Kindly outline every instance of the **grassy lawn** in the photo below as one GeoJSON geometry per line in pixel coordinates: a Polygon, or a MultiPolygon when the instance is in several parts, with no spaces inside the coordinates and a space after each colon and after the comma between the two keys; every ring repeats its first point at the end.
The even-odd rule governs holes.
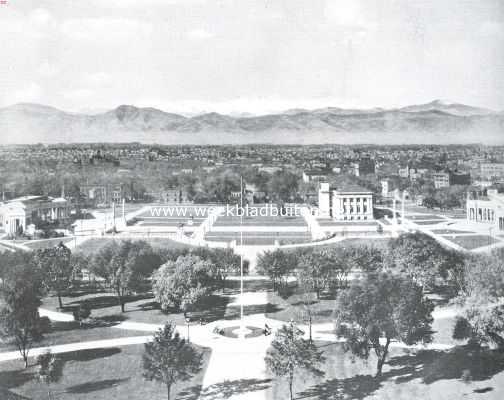
{"type": "MultiPolygon", "coordinates": [[[[53,321],[51,325],[51,332],[45,334],[42,340],[33,343],[32,348],[39,347],[89,341],[111,339],[124,337],[143,336],[147,334],[146,332],[120,329],[111,329],[111,325],[115,323],[105,320],[97,321],[91,324],[84,324],[80,328],[78,323],[73,321],[69,322],[65,322],[53,321]]],[[[0,352],[17,350],[15,343],[0,343],[0,352]]]]}
{"type": "MultiPolygon", "coordinates": [[[[71,313],[73,308],[85,301],[92,309],[91,317],[101,319],[113,323],[118,323],[126,320],[131,321],[156,324],[163,324],[169,320],[173,321],[177,324],[185,324],[185,319],[181,312],[166,313],[161,311],[160,307],[151,294],[129,297],[126,304],[125,312],[121,313],[120,307],[116,296],[111,292],[100,292],[92,291],[88,293],[78,293],[73,297],[63,297],[64,308],[63,312],[71,313]]],[[[196,311],[190,314],[196,319],[203,318],[208,322],[220,319],[224,316],[226,308],[229,298],[221,295],[220,290],[208,299],[203,309],[196,311]]],[[[48,297],[43,300],[43,306],[41,307],[56,311],[58,306],[57,297],[48,297]]]]}
{"type": "Polygon", "coordinates": [[[380,249],[385,249],[390,239],[391,238],[351,238],[345,239],[341,241],[325,245],[317,246],[314,248],[318,249],[334,247],[340,247],[363,246],[374,246],[380,249]]]}
{"type": "Polygon", "coordinates": [[[470,250],[481,247],[490,245],[499,242],[499,241],[490,236],[486,235],[464,235],[466,236],[447,237],[445,236],[444,238],[463,247],[468,250],[470,250]]]}
{"type": "MultiPolygon", "coordinates": [[[[178,324],[185,324],[183,312],[162,312],[158,303],[154,301],[152,294],[128,297],[124,313],[121,313],[117,298],[113,292],[103,290],[83,288],[85,289],[75,291],[71,296],[62,296],[64,308],[63,312],[71,313],[73,309],[83,302],[87,303],[92,309],[91,317],[102,320],[110,324],[118,323],[126,320],[130,321],[157,324],[163,324],[170,320],[178,324]]],[[[228,303],[232,300],[232,296],[239,294],[240,283],[236,280],[227,280],[224,292],[220,289],[216,290],[205,302],[203,307],[189,313],[190,317],[197,321],[202,318],[207,322],[223,319],[229,319],[236,318],[235,308],[239,311],[239,307],[228,307],[228,303]]],[[[269,282],[264,280],[248,280],[244,282],[244,291],[256,291],[267,290],[270,286],[269,282]]],[[[58,311],[58,302],[56,296],[50,296],[43,299],[42,307],[54,311],[58,311]]],[[[245,309],[247,314],[254,313],[254,305],[245,309]]],[[[260,313],[267,310],[259,310],[260,313]]]]}
{"type": "MultiPolygon", "coordinates": [[[[81,244],[77,246],[76,251],[81,252],[87,255],[92,255],[96,253],[101,249],[114,240],[123,240],[121,239],[116,239],[108,237],[102,238],[92,238],[85,241],[81,244]]],[[[174,249],[183,248],[188,248],[192,246],[181,243],[175,241],[168,238],[158,238],[155,237],[151,238],[133,239],[136,240],[141,240],[145,241],[150,244],[154,248],[170,248],[174,249]]]]}
{"type": "MultiPolygon", "coordinates": [[[[390,357],[384,367],[382,379],[374,379],[376,360],[372,355],[367,363],[359,359],[352,359],[351,355],[344,352],[340,344],[316,343],[324,352],[326,360],[321,369],[326,373],[324,378],[316,378],[301,371],[295,376],[294,389],[296,399],[336,400],[343,399],[376,399],[403,400],[420,399],[458,400],[463,398],[472,399],[502,399],[504,395],[504,354],[496,351],[472,351],[464,347],[459,347],[449,351],[419,351],[415,353],[400,349],[392,349],[390,357]],[[461,378],[465,370],[468,370],[473,379],[465,383],[461,378]]],[[[288,386],[285,379],[277,378],[272,381],[270,388],[266,390],[267,399],[289,399],[288,386]]]]}
{"type": "Polygon", "coordinates": [[[304,303],[308,304],[312,314],[312,323],[333,322],[332,315],[336,300],[324,298],[317,300],[315,294],[311,293],[308,297],[300,293],[295,293],[286,299],[282,298],[276,292],[268,291],[268,304],[269,308],[266,313],[267,317],[287,322],[289,322],[291,319],[299,323],[306,323],[307,313],[304,303]]]}
{"type": "Polygon", "coordinates": [[[43,249],[50,248],[56,246],[60,243],[62,242],[64,244],[74,240],[72,237],[62,237],[60,238],[55,238],[39,240],[27,241],[23,242],[23,245],[33,250],[43,249]]]}
{"type": "MultiPolygon", "coordinates": [[[[61,400],[79,400],[83,399],[104,400],[117,399],[140,400],[158,400],[167,398],[166,387],[155,382],[146,381],[142,376],[143,369],[142,364],[143,345],[133,345],[112,348],[88,350],[64,353],[58,355],[64,362],[63,378],[59,383],[50,385],[54,398],[61,400]]],[[[26,370],[22,369],[22,361],[0,362],[0,386],[31,399],[47,399],[47,387],[36,380],[34,375],[35,367],[30,367],[26,370]]],[[[204,352],[204,365],[202,371],[187,382],[180,382],[172,388],[172,399],[196,400],[199,396],[204,375],[210,356],[210,349],[200,347],[199,350],[204,352]]]]}

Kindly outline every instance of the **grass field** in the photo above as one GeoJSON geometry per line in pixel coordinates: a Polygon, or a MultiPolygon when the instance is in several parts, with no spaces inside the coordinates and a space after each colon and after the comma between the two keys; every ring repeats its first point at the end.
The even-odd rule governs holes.
{"type": "Polygon", "coordinates": [[[33,250],[44,249],[50,248],[56,246],[60,243],[64,244],[70,242],[75,239],[72,237],[63,237],[59,238],[55,238],[31,241],[31,240],[23,242],[22,244],[27,247],[33,250]]]}
{"type": "MultiPolygon", "coordinates": [[[[305,221],[303,217],[299,216],[269,216],[265,217],[261,216],[249,216],[247,217],[243,217],[243,225],[250,226],[307,226],[305,221]]],[[[241,222],[241,218],[237,216],[229,216],[219,216],[215,222],[213,226],[240,226],[241,222]]]]}
{"type": "MultiPolygon", "coordinates": [[[[103,238],[92,238],[87,240],[81,244],[77,246],[76,251],[81,252],[87,255],[91,255],[96,253],[102,248],[114,240],[125,240],[116,238],[105,237],[103,238]]],[[[153,248],[167,248],[171,249],[188,248],[192,246],[177,242],[168,238],[158,238],[146,237],[144,238],[135,238],[130,240],[140,240],[148,242],[153,248]]]]}
{"type": "MultiPolygon", "coordinates": [[[[281,244],[303,243],[310,242],[312,238],[310,232],[263,232],[259,231],[255,232],[243,232],[243,245],[274,245],[276,240],[281,244]]],[[[238,245],[240,243],[241,237],[239,232],[225,232],[211,231],[205,235],[205,240],[214,241],[220,241],[229,242],[236,239],[238,245]]]]}
{"type": "MultiPolygon", "coordinates": [[[[496,351],[472,351],[464,347],[457,347],[450,351],[425,351],[410,352],[396,348],[392,350],[388,360],[383,369],[383,375],[380,379],[374,378],[376,361],[372,354],[367,363],[359,359],[353,359],[339,344],[321,342],[317,344],[327,358],[321,369],[326,372],[323,378],[316,378],[301,371],[295,376],[294,389],[296,399],[330,400],[349,399],[400,400],[424,399],[435,400],[485,399],[501,400],[504,396],[504,354],[496,351]],[[461,379],[466,370],[473,379],[467,382],[461,379]]],[[[267,400],[288,399],[288,386],[285,378],[271,381],[271,387],[266,390],[267,400]]]]}
{"type": "MultiPolygon", "coordinates": [[[[90,324],[85,324],[80,328],[78,323],[73,321],[67,322],[60,322],[52,321],[51,328],[51,332],[45,334],[42,340],[33,343],[33,347],[40,347],[97,340],[102,340],[126,337],[139,336],[145,335],[145,332],[109,328],[116,323],[105,319],[95,321],[90,324]]],[[[0,351],[13,351],[17,349],[14,343],[4,343],[0,345],[0,351]]]]}
{"type": "Polygon", "coordinates": [[[454,243],[459,245],[468,250],[470,250],[485,246],[488,246],[495,243],[499,242],[499,241],[490,236],[486,235],[467,235],[463,236],[458,236],[452,237],[444,236],[444,238],[454,243]]]}
{"type": "MultiPolygon", "coordinates": [[[[163,400],[167,399],[166,386],[154,382],[146,381],[142,375],[143,370],[142,363],[143,345],[133,345],[128,346],[78,351],[58,355],[64,362],[63,377],[60,383],[50,385],[54,399],[63,400],[106,400],[117,399],[140,400],[163,400]]],[[[47,399],[47,386],[35,380],[35,367],[30,367],[26,370],[22,369],[22,361],[14,361],[0,363],[0,386],[31,399],[47,399]]],[[[199,348],[204,354],[204,363],[202,371],[188,381],[178,383],[172,387],[172,399],[198,400],[204,375],[210,355],[210,350],[205,348],[199,348]]]]}

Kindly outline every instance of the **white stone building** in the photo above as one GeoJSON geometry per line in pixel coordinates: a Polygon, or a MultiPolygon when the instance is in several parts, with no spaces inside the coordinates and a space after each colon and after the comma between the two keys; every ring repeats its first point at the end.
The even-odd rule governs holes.
{"type": "Polygon", "coordinates": [[[367,189],[354,185],[350,185],[339,188],[334,188],[330,187],[329,183],[321,183],[319,189],[319,217],[328,217],[342,221],[358,221],[373,220],[373,193],[367,189]]]}
{"type": "Polygon", "coordinates": [[[0,223],[4,230],[8,234],[15,234],[27,231],[28,226],[37,222],[37,220],[48,221],[65,220],[69,215],[69,206],[67,201],[63,198],[54,198],[47,196],[25,196],[0,203],[0,223]]]}
{"type": "Polygon", "coordinates": [[[487,196],[481,196],[477,195],[470,197],[469,195],[466,203],[467,211],[467,220],[471,222],[476,222],[486,224],[490,226],[495,226],[496,229],[500,231],[504,231],[504,194],[499,194],[496,189],[487,189],[487,196]]]}

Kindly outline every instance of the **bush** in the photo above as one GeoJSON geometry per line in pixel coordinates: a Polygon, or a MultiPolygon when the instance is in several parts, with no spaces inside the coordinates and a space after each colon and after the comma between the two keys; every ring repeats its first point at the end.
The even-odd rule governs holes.
{"type": "Polygon", "coordinates": [[[46,316],[42,316],[44,317],[40,317],[39,322],[40,326],[40,330],[42,334],[50,333],[52,330],[52,325],[50,319],[46,316]]]}

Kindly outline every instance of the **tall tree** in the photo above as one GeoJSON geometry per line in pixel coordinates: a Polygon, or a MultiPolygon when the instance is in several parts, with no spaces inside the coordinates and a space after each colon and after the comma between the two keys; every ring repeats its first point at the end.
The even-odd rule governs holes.
{"type": "Polygon", "coordinates": [[[175,261],[168,261],[155,272],[152,277],[152,287],[155,298],[160,304],[163,310],[174,308],[187,310],[195,305],[211,293],[216,286],[217,276],[215,265],[208,261],[202,260],[199,256],[188,255],[186,256],[181,256],[175,261]]]}
{"type": "Polygon", "coordinates": [[[257,268],[258,273],[266,275],[272,280],[274,290],[282,290],[286,288],[288,277],[292,275],[296,266],[295,256],[290,253],[277,249],[273,251],[267,251],[259,255],[257,261],[257,268]]]}
{"type": "Polygon", "coordinates": [[[433,238],[423,233],[416,232],[403,234],[397,238],[390,241],[387,254],[385,258],[385,265],[387,269],[405,274],[410,277],[425,289],[433,285],[437,277],[442,277],[450,267],[452,259],[447,249],[440,244],[433,238]]]}
{"type": "Polygon", "coordinates": [[[335,311],[336,332],[347,339],[345,348],[355,355],[365,359],[369,357],[371,350],[375,352],[377,359],[377,377],[381,376],[383,366],[388,355],[390,342],[395,339],[410,345],[420,342],[427,343],[431,341],[431,329],[433,304],[423,294],[422,288],[410,278],[381,273],[367,275],[363,280],[354,280],[349,289],[342,292],[338,296],[335,311]]]}
{"type": "Polygon", "coordinates": [[[71,251],[61,242],[56,246],[51,248],[43,249],[36,251],[34,255],[34,261],[38,266],[43,276],[44,284],[47,289],[56,293],[58,299],[59,309],[63,308],[62,300],[61,297],[64,290],[68,289],[72,281],[73,273],[73,266],[71,262],[71,251]]]}
{"type": "Polygon", "coordinates": [[[323,376],[324,372],[318,368],[325,360],[320,350],[310,341],[303,339],[303,332],[293,323],[283,326],[277,332],[266,355],[265,360],[267,369],[276,376],[282,377],[286,376],[288,380],[290,399],[293,400],[293,386],[295,374],[298,370],[303,370],[317,376],[323,376]]]}
{"type": "Polygon", "coordinates": [[[143,241],[113,241],[98,252],[93,259],[91,265],[91,271],[97,275],[105,279],[114,290],[117,296],[122,312],[125,311],[126,296],[135,291],[141,291],[145,289],[144,284],[146,279],[161,263],[161,259],[152,249],[150,245],[143,241]]]}
{"type": "Polygon", "coordinates": [[[152,342],[146,343],[143,358],[144,377],[148,380],[154,380],[164,384],[167,391],[167,399],[170,400],[171,390],[172,385],[180,381],[186,381],[202,369],[203,355],[186,342],[175,329],[175,324],[169,323],[162,328],[158,330],[155,334],[152,342]]]}
{"type": "Polygon", "coordinates": [[[454,327],[453,337],[457,339],[469,339],[478,343],[494,343],[500,348],[504,348],[504,306],[501,301],[504,296],[504,264],[501,252],[496,252],[490,256],[480,255],[467,258],[463,270],[459,295],[457,299],[459,304],[464,308],[463,314],[459,316],[454,327]]]}
{"type": "Polygon", "coordinates": [[[0,335],[7,339],[13,339],[25,363],[26,368],[28,365],[28,355],[34,341],[40,340],[43,333],[43,328],[39,314],[38,309],[41,304],[41,298],[42,286],[40,278],[37,273],[32,264],[27,264],[19,265],[15,271],[11,271],[10,277],[3,287],[0,312],[0,335]]]}

